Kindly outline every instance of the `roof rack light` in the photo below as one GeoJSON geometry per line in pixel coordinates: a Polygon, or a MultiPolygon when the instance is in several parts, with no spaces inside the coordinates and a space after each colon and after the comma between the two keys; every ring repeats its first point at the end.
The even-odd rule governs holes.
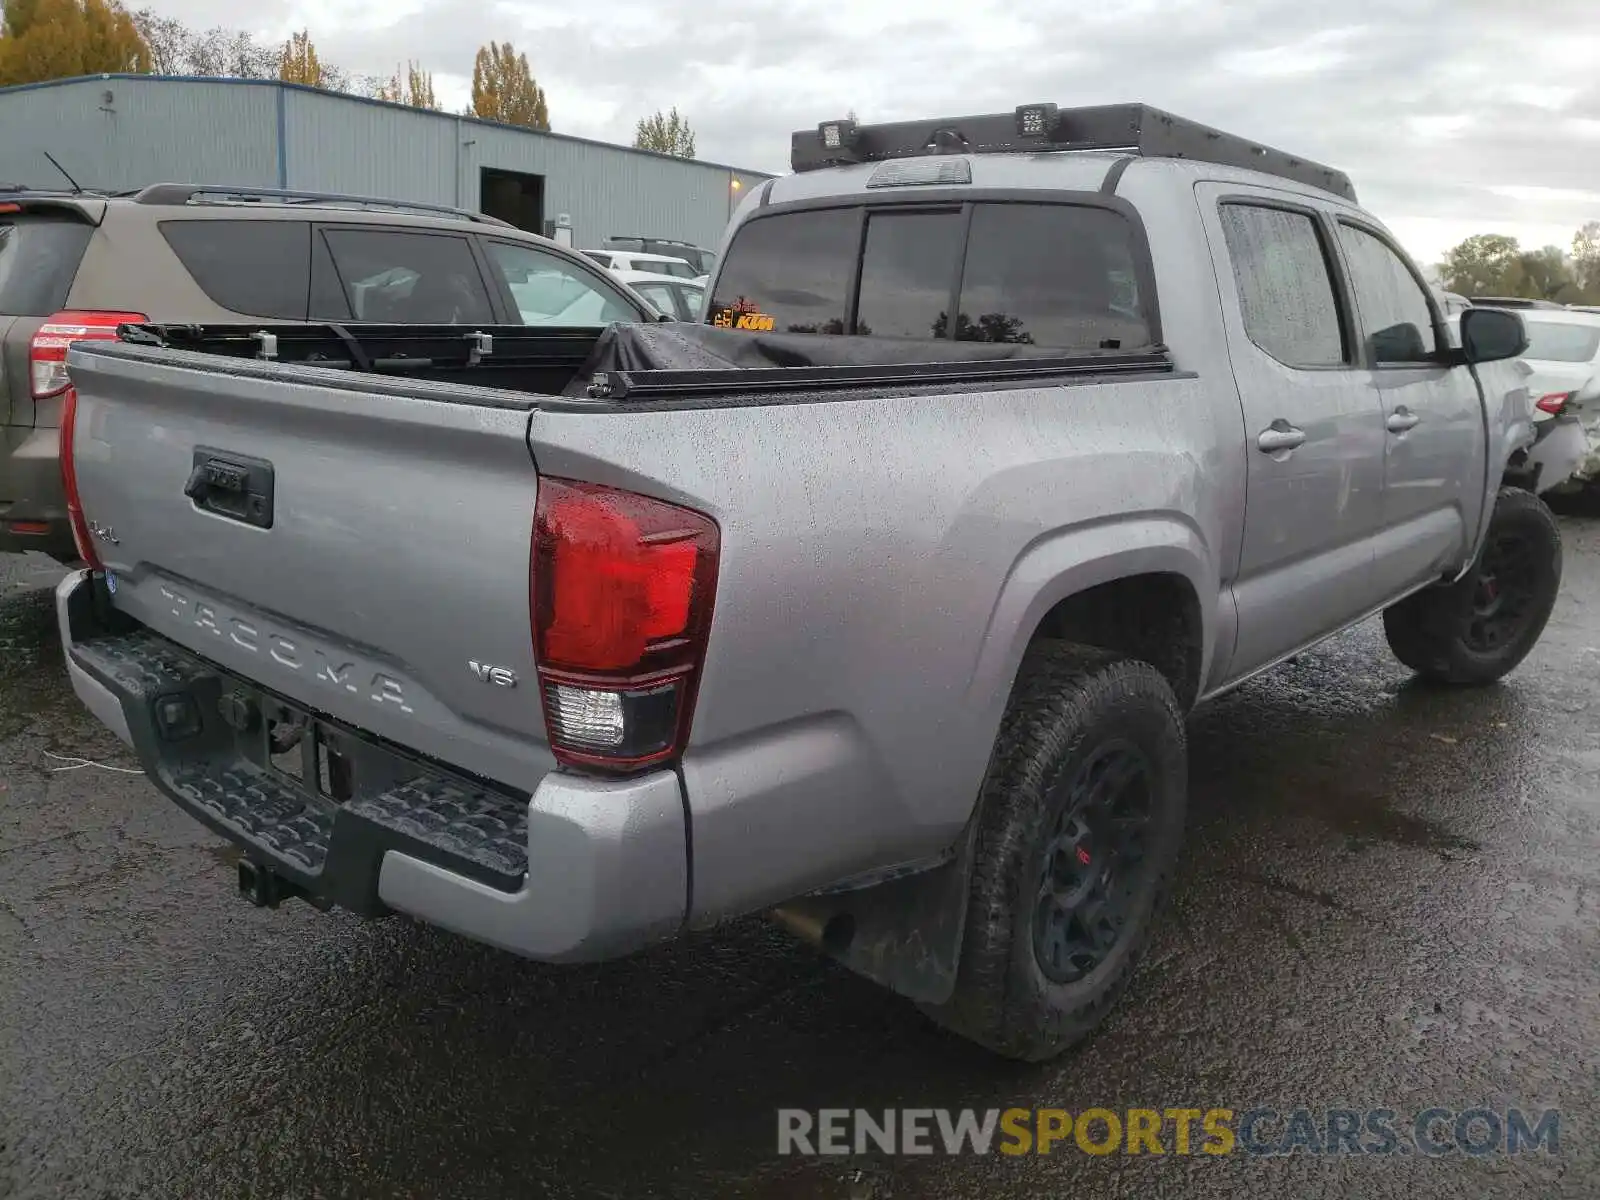
{"type": "Polygon", "coordinates": [[[1355,190],[1344,173],[1142,104],[1125,104],[1065,108],[1034,102],[1005,113],[864,125],[849,120],[824,122],[815,128],[796,132],[791,137],[791,168],[798,173],[838,165],[949,154],[1036,153],[1052,151],[1092,151],[1189,160],[1256,171],[1301,183],[1356,202],[1355,190]]]}
{"type": "Polygon", "coordinates": [[[1048,140],[1053,137],[1059,121],[1059,107],[1052,102],[1019,106],[1015,111],[1016,130],[1018,135],[1025,138],[1036,138],[1048,140]]]}
{"type": "Polygon", "coordinates": [[[850,163],[861,161],[855,150],[858,139],[857,124],[852,118],[820,123],[817,129],[817,135],[824,153],[832,157],[831,162],[850,163]]]}

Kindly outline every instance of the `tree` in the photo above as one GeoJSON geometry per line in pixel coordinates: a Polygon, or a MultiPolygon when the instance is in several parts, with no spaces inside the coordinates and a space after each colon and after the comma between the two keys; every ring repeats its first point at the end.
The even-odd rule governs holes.
{"type": "Polygon", "coordinates": [[[328,86],[331,82],[319,59],[314,45],[310,42],[307,29],[293,34],[281,49],[278,77],[284,81],[316,87],[328,86]]]}
{"type": "Polygon", "coordinates": [[[1536,251],[1527,251],[1518,255],[1508,277],[1511,295],[1569,303],[1577,298],[1578,288],[1564,252],[1558,246],[1548,246],[1536,251]]]}
{"type": "Polygon", "coordinates": [[[1600,221],[1589,221],[1577,231],[1573,238],[1571,259],[1574,278],[1586,301],[1595,302],[1600,296],[1600,221]]]}
{"type": "Polygon", "coordinates": [[[1506,294],[1515,284],[1513,277],[1521,250],[1516,238],[1495,234],[1482,234],[1469,237],[1449,251],[1439,267],[1441,284],[1445,290],[1468,296],[1506,294]]]}
{"type": "Polygon", "coordinates": [[[231,78],[275,79],[279,77],[282,53],[276,48],[256,41],[249,33],[218,26],[202,31],[192,30],[175,18],[161,17],[146,7],[133,15],[134,23],[150,49],[152,70],[156,73],[231,78]]]}
{"type": "Polygon", "coordinates": [[[510,42],[491,43],[478,49],[474,65],[471,107],[467,115],[542,130],[550,130],[549,117],[545,94],[532,77],[526,55],[516,53],[510,42]]]}
{"type": "Polygon", "coordinates": [[[422,70],[416,62],[408,62],[403,76],[399,66],[389,80],[377,82],[373,92],[374,98],[424,109],[438,111],[441,107],[436,100],[431,73],[422,70]]]}
{"type": "Polygon", "coordinates": [[[103,73],[145,73],[151,69],[150,51],[128,11],[116,0],[5,0],[0,9],[0,86],[103,73]]]}
{"type": "Polygon", "coordinates": [[[633,147],[688,159],[694,158],[696,150],[695,143],[695,134],[674,106],[669,114],[663,115],[659,110],[648,118],[641,118],[637,124],[633,147]]]}

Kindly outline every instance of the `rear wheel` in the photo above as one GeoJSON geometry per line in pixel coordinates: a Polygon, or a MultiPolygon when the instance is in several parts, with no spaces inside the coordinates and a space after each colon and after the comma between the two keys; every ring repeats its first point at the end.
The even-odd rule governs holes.
{"type": "Polygon", "coordinates": [[[1142,955],[1181,840],[1186,796],[1186,752],[1182,714],[1167,681],[1151,666],[1096,649],[1047,640],[1030,648],[1010,702],[982,794],[971,890],[955,994],[946,1004],[925,1008],[938,1023],[1005,1056],[1034,1061],[1051,1058],[1091,1032],[1121,995],[1142,955]]]}
{"type": "Polygon", "coordinates": [[[1562,546],[1556,521],[1544,503],[1530,492],[1508,488],[1500,491],[1482,552],[1471,570],[1456,583],[1419,592],[1384,611],[1384,628],[1390,647],[1401,662],[1427,678],[1453,684],[1480,685],[1496,681],[1515,668],[1537,643],[1553,609],[1562,574],[1562,546]]]}

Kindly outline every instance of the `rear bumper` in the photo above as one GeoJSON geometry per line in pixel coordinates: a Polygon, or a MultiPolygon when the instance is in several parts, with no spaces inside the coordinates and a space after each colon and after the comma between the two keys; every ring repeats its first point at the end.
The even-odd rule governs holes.
{"type": "Polygon", "coordinates": [[[1590,457],[1590,438],[1576,415],[1565,415],[1536,423],[1537,437],[1534,445],[1528,450],[1525,469],[1529,472],[1535,491],[1543,493],[1566,482],[1581,470],[1586,459],[1590,457]]]}
{"type": "Polygon", "coordinates": [[[133,748],[151,781],[172,801],[310,899],[374,917],[394,910],[533,959],[577,962],[617,956],[679,931],[688,909],[688,853],[685,808],[677,775],[666,771],[618,782],[550,773],[529,798],[463,776],[345,726],[313,718],[302,772],[292,777],[267,750],[267,723],[292,714],[288,703],[141,627],[115,631],[89,571],[79,570],[58,585],[57,610],[72,687],[90,711],[133,748]],[[331,747],[354,781],[337,800],[318,784],[318,744],[331,747]],[[175,711],[192,714],[179,723],[157,715],[175,711]]]}
{"type": "Polygon", "coordinates": [[[32,550],[50,554],[67,562],[77,558],[66,510],[58,457],[58,430],[0,425],[0,551],[19,552],[32,550]]]}

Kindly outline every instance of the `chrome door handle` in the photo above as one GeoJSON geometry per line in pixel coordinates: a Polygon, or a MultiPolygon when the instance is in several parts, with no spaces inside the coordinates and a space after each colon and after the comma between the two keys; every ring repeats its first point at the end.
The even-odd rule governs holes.
{"type": "Polygon", "coordinates": [[[1415,427],[1420,422],[1420,417],[1403,406],[1399,406],[1387,419],[1386,426],[1389,431],[1395,433],[1403,433],[1415,427]]]}
{"type": "Polygon", "coordinates": [[[1268,428],[1260,433],[1257,440],[1258,447],[1262,452],[1271,453],[1294,449],[1302,445],[1306,439],[1305,431],[1289,425],[1286,421],[1278,419],[1268,428]]]}

